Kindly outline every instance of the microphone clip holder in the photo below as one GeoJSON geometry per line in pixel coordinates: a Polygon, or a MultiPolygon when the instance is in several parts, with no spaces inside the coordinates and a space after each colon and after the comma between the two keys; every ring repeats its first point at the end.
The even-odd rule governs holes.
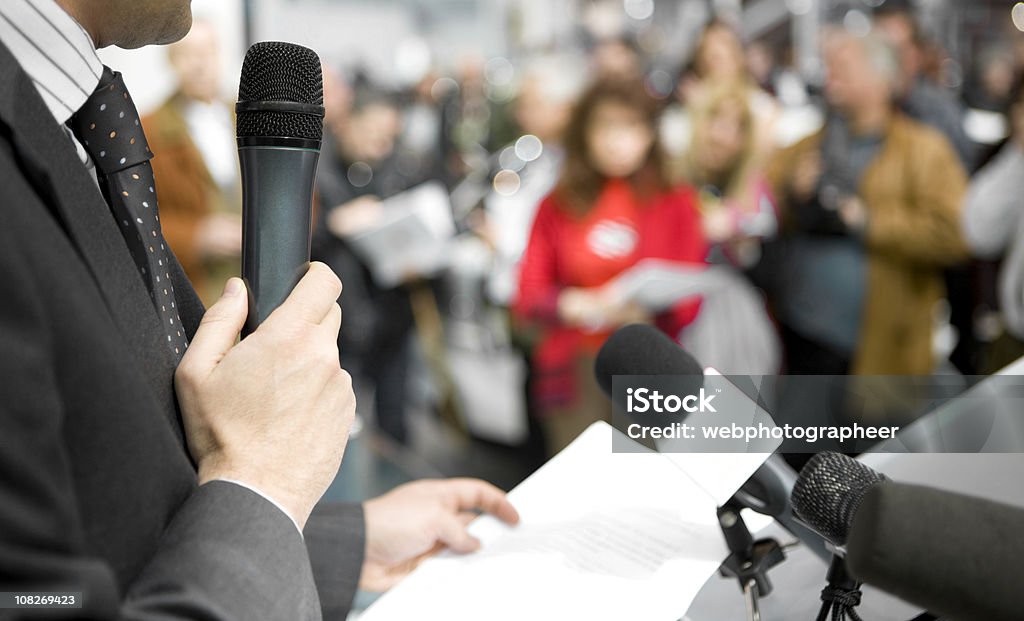
{"type": "Polygon", "coordinates": [[[743,506],[735,500],[731,500],[717,510],[719,524],[731,553],[720,567],[720,574],[724,577],[737,579],[746,601],[749,621],[760,621],[760,598],[769,595],[773,588],[767,572],[785,559],[784,550],[777,540],[769,538],[755,541],[740,513],[743,506]]]}

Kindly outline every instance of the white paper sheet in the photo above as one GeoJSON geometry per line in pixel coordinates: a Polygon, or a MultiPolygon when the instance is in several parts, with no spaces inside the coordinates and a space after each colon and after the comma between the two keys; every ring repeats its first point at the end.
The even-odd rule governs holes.
{"type": "Polygon", "coordinates": [[[361,232],[348,238],[350,246],[369,266],[375,280],[383,287],[397,286],[409,275],[432,276],[447,266],[450,240],[456,234],[449,196],[443,185],[438,182],[428,182],[385,200],[382,205],[383,219],[370,230],[361,232]]]}
{"type": "Polygon", "coordinates": [[[736,473],[721,479],[713,472],[689,473],[661,455],[653,453],[611,453],[612,437],[618,432],[605,423],[595,423],[573,443],[511,492],[509,498],[522,515],[519,527],[508,527],[487,515],[475,521],[469,529],[484,543],[481,552],[463,556],[444,554],[429,560],[366,611],[359,621],[385,621],[414,618],[444,619],[449,621],[578,619],[599,620],[672,621],[681,618],[707,579],[715,573],[728,552],[717,524],[715,496],[731,496],[736,473]]]}
{"type": "Polygon", "coordinates": [[[613,280],[605,286],[605,291],[613,300],[634,302],[651,311],[658,312],[665,310],[683,299],[708,293],[722,284],[717,268],[701,265],[691,264],[659,259],[643,259],[634,266],[613,280]]]}

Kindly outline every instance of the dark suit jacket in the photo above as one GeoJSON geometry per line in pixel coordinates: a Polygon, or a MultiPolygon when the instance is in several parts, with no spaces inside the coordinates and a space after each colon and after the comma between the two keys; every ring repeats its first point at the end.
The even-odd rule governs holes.
{"type": "MultiPolygon", "coordinates": [[[[0,44],[0,199],[0,591],[59,590],[83,592],[84,607],[71,618],[110,619],[297,620],[321,617],[343,618],[354,593],[365,544],[360,506],[321,506],[307,524],[304,541],[286,515],[260,496],[233,484],[218,481],[197,488],[196,474],[185,445],[172,382],[175,365],[154,307],[104,200],[63,132],[12,55],[0,44]]],[[[172,271],[181,319],[192,336],[204,310],[175,260],[172,271]]],[[[0,620],[25,611],[0,610],[0,620]]]]}

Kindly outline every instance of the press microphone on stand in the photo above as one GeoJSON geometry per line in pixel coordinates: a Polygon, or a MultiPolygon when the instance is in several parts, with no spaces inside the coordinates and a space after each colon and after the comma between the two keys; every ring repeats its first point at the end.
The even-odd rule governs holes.
{"type": "Polygon", "coordinates": [[[851,577],[897,596],[945,618],[963,620],[1007,621],[1024,618],[1024,604],[1018,567],[1024,554],[1021,531],[1024,520],[1024,509],[977,498],[916,485],[892,483],[863,464],[844,455],[823,452],[805,465],[794,491],[793,503],[798,516],[818,531],[846,547],[846,561],[851,577]]]}
{"type": "Polygon", "coordinates": [[[312,195],[321,143],[324,112],[321,63],[315,52],[302,46],[280,42],[259,42],[250,47],[243,62],[236,113],[236,126],[243,194],[242,276],[248,286],[249,312],[242,335],[249,335],[284,301],[309,267],[312,224],[312,195]]]}
{"type": "MultiPolygon", "coordinates": [[[[672,375],[692,378],[690,382],[681,388],[695,394],[704,384],[704,368],[690,353],[655,327],[645,324],[634,324],[621,327],[609,337],[598,353],[595,364],[595,376],[602,390],[614,401],[619,398],[613,395],[612,384],[614,375],[672,375]]],[[[831,556],[822,537],[793,517],[790,496],[798,474],[778,455],[772,455],[739,490],[734,497],[742,506],[772,517],[793,534],[817,556],[827,562],[831,556]]],[[[660,421],[672,415],[656,414],[660,421]]],[[[616,402],[616,406],[625,411],[625,404],[616,402]]]]}
{"type": "Polygon", "coordinates": [[[625,411],[625,404],[615,400],[620,397],[613,394],[613,376],[618,375],[676,375],[688,381],[682,388],[690,393],[697,392],[704,384],[703,369],[696,359],[658,329],[648,324],[631,324],[620,328],[610,335],[599,351],[595,361],[595,378],[605,394],[625,411]]]}
{"type": "Polygon", "coordinates": [[[792,491],[792,503],[796,516],[837,547],[827,575],[827,585],[821,592],[822,605],[818,617],[818,621],[826,619],[830,611],[840,621],[848,616],[856,621],[860,619],[855,610],[861,599],[861,582],[850,575],[845,557],[845,550],[849,529],[849,521],[867,491],[884,480],[883,476],[866,466],[844,455],[827,452],[815,455],[803,468],[792,491]]]}
{"type": "MultiPolygon", "coordinates": [[[[772,455],[728,502],[718,509],[719,523],[731,554],[721,568],[722,575],[736,578],[747,600],[747,607],[751,620],[760,618],[758,598],[770,594],[772,587],[766,572],[785,559],[785,555],[779,543],[773,539],[754,540],[740,513],[743,508],[749,508],[773,517],[785,528],[798,537],[813,553],[824,558],[828,555],[822,538],[794,519],[789,502],[790,494],[797,475],[779,455],[772,455]]],[[[635,324],[622,327],[610,336],[598,353],[595,363],[595,374],[599,385],[619,409],[626,411],[625,405],[613,390],[613,378],[617,375],[677,375],[683,383],[680,390],[695,395],[704,385],[704,373],[700,364],[673,340],[651,325],[635,324]]],[[[655,422],[633,412],[632,417],[642,424],[655,422]]],[[[669,415],[657,414],[662,420],[669,415]]],[[[680,421],[686,414],[678,414],[680,421]]]]}

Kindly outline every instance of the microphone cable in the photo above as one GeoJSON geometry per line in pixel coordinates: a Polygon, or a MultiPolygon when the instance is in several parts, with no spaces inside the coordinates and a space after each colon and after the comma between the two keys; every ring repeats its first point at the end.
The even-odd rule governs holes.
{"type": "Polygon", "coordinates": [[[855,609],[862,601],[861,583],[851,577],[846,569],[845,558],[836,554],[831,563],[828,574],[828,583],[823,589],[820,596],[823,604],[815,621],[828,621],[830,611],[831,613],[831,621],[863,621],[855,609]]]}

